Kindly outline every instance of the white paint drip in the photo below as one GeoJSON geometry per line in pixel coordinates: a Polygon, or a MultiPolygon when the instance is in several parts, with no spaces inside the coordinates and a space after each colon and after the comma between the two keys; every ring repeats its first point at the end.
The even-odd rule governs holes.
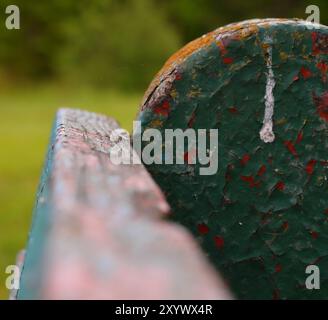
{"type": "MultiPolygon", "coordinates": [[[[273,90],[275,86],[275,82],[274,75],[272,68],[272,48],[270,45],[267,50],[267,56],[266,63],[268,71],[266,74],[267,78],[266,88],[266,92],[264,97],[265,101],[265,112],[263,121],[263,125],[260,131],[260,139],[266,143],[271,143],[275,140],[275,136],[273,130],[273,121],[274,105],[274,101],[273,90]]],[[[266,39],[268,44],[272,44],[272,38],[266,39]]]]}

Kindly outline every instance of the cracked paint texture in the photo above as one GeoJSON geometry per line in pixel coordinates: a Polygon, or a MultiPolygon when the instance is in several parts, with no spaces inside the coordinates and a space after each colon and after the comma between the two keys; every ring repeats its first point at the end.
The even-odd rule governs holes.
{"type": "Polygon", "coordinates": [[[219,129],[219,171],[213,176],[199,176],[199,165],[151,165],[147,168],[164,191],[173,210],[172,218],[186,226],[194,233],[214,264],[225,276],[234,293],[240,298],[257,299],[285,299],[328,298],[328,127],[328,90],[327,79],[328,27],[309,30],[301,20],[266,19],[242,22],[217,29],[188,45],[168,61],[154,80],[146,94],[139,115],[143,130],[150,128],[219,129]],[[272,143],[264,143],[260,138],[259,133],[263,125],[267,76],[267,36],[271,38],[272,62],[275,84],[273,89],[274,103],[273,126],[275,138],[272,143]],[[305,271],[308,264],[317,264],[321,271],[321,290],[306,290],[305,285],[306,276],[305,271]]]}

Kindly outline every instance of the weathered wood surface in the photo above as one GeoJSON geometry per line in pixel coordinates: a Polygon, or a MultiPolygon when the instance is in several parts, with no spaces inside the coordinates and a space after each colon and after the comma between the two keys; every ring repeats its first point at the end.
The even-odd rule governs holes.
{"type": "Polygon", "coordinates": [[[67,109],[63,109],[58,112],[37,199],[34,217],[21,278],[21,285],[17,299],[220,299],[231,298],[223,283],[207,262],[194,240],[184,228],[163,219],[169,214],[169,208],[160,191],[142,165],[113,165],[109,157],[109,151],[115,143],[110,138],[112,131],[118,128],[118,124],[112,119],[92,113],[67,109]]]}
{"type": "MultiPolygon", "coordinates": [[[[292,298],[328,298],[328,199],[327,195],[328,181],[328,82],[328,27],[321,25],[314,26],[301,20],[265,19],[241,22],[222,27],[192,42],[171,57],[155,78],[146,93],[138,118],[142,123],[142,131],[151,128],[159,129],[163,133],[165,129],[218,129],[218,158],[219,170],[213,176],[199,176],[199,160],[193,165],[151,165],[147,168],[165,193],[173,211],[172,218],[186,226],[197,236],[211,259],[225,276],[239,298],[281,299],[292,298]],[[306,290],[306,266],[314,264],[321,268],[321,290],[306,290]]],[[[185,150],[187,156],[197,154],[197,150],[185,150]]]]}

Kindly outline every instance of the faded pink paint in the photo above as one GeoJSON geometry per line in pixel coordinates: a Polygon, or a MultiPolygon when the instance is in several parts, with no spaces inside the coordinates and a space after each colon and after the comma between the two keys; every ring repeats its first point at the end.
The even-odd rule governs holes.
{"type": "Polygon", "coordinates": [[[111,131],[119,126],[112,120],[92,113],[63,109],[58,112],[57,124],[60,128],[57,133],[54,149],[54,159],[51,177],[52,222],[49,229],[45,256],[44,277],[42,281],[42,298],[51,299],[230,299],[231,295],[226,287],[207,260],[190,234],[183,227],[161,219],[169,213],[169,207],[159,189],[142,165],[115,165],[110,162],[108,151],[113,145],[109,138],[111,131]]]}

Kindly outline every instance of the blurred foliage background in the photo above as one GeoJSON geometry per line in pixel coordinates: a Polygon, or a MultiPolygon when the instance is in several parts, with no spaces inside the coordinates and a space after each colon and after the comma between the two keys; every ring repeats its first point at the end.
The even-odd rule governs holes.
{"type": "Polygon", "coordinates": [[[140,90],[144,89],[157,69],[162,65],[166,58],[183,44],[219,26],[236,21],[253,18],[276,17],[293,17],[306,18],[305,9],[309,4],[317,4],[321,12],[321,21],[324,25],[328,19],[328,0],[309,1],[293,0],[268,0],[264,1],[252,0],[129,0],[49,0],[45,1],[35,0],[1,0],[0,15],[0,67],[2,80],[15,82],[54,80],[79,85],[83,83],[97,87],[109,87],[127,90],[140,90]],[[21,11],[21,30],[8,32],[4,23],[5,19],[4,8],[11,3],[18,5],[21,11]]]}
{"type": "Polygon", "coordinates": [[[152,0],[27,0],[0,0],[0,217],[0,298],[6,298],[5,279],[5,266],[14,263],[17,251],[25,245],[30,224],[32,207],[52,122],[57,108],[63,106],[75,107],[105,113],[118,119],[125,128],[130,129],[142,95],[151,79],[168,57],[184,44],[205,33],[228,23],[252,18],[281,17],[306,19],[305,8],[312,3],[319,6],[321,24],[328,24],[328,0],[309,1],[297,0],[152,0]],[[5,7],[11,4],[19,5],[21,15],[21,30],[7,30],[5,26],[5,7]]]}

